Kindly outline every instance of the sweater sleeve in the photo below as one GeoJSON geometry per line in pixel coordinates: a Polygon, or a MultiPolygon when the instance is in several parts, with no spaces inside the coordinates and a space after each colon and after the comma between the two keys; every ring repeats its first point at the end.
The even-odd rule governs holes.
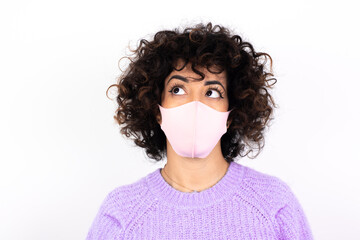
{"type": "Polygon", "coordinates": [[[103,202],[95,218],[92,223],[87,235],[86,240],[116,240],[124,239],[123,236],[124,232],[119,220],[116,217],[113,210],[115,205],[113,200],[110,193],[103,202]]]}
{"type": "Polygon", "coordinates": [[[279,235],[278,240],[313,240],[313,236],[307,219],[303,209],[293,192],[289,188],[289,200],[285,206],[278,210],[275,218],[278,225],[279,231],[279,235]]]}

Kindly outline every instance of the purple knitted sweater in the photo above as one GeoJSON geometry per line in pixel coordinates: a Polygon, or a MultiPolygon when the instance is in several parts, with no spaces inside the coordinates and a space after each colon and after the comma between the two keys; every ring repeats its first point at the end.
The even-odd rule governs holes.
{"type": "Polygon", "coordinates": [[[279,178],[261,172],[232,161],[224,177],[212,187],[199,192],[188,193],[179,191],[169,185],[163,178],[160,172],[160,168],[133,183],[117,187],[106,196],[91,226],[87,236],[87,240],[122,239],[226,239],[252,239],[265,240],[272,239],[305,240],[314,239],[304,212],[298,200],[287,184],[279,178]]]}

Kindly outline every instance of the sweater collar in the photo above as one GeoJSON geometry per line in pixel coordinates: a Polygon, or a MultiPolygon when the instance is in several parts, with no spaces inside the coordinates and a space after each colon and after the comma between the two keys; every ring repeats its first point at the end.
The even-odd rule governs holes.
{"type": "Polygon", "coordinates": [[[211,187],[199,192],[183,192],[176,189],[167,183],[163,177],[160,172],[161,168],[156,169],[155,171],[147,175],[146,182],[150,190],[155,196],[159,201],[167,205],[184,208],[194,208],[209,205],[211,205],[224,199],[224,198],[232,196],[231,194],[239,187],[244,171],[244,167],[238,163],[231,161],[226,173],[216,184],[211,187]]]}

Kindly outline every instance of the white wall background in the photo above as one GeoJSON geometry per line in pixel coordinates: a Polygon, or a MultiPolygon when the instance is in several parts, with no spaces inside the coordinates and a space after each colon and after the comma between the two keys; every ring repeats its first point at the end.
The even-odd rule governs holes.
{"type": "Polygon", "coordinates": [[[127,45],[135,46],[141,38],[147,38],[159,30],[183,26],[201,21],[228,26],[254,45],[256,51],[265,51],[273,57],[275,74],[278,80],[273,94],[280,108],[276,110],[276,117],[266,136],[266,146],[256,160],[242,159],[240,163],[281,178],[292,188],[305,210],[315,238],[324,240],[359,239],[360,231],[360,173],[359,135],[360,131],[359,70],[360,42],[358,9],[353,1],[177,1],[67,1],[18,0],[0,3],[0,77],[1,81],[0,92],[0,239],[32,239],[37,240],[84,239],[102,201],[108,192],[117,186],[133,182],[165,164],[151,164],[143,151],[121,137],[113,118],[115,104],[105,96],[106,88],[115,82],[119,73],[118,60],[128,52],[127,45]]]}

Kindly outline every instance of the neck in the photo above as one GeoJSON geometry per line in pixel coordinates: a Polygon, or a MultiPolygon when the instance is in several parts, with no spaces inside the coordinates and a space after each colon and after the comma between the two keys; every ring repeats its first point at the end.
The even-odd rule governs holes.
{"type": "Polygon", "coordinates": [[[229,164],[224,158],[221,152],[220,141],[219,141],[207,158],[188,158],[177,155],[172,149],[170,144],[168,144],[167,158],[167,162],[162,171],[161,174],[166,182],[174,188],[183,192],[191,192],[194,190],[199,192],[211,187],[214,185],[226,174],[229,164]]]}

